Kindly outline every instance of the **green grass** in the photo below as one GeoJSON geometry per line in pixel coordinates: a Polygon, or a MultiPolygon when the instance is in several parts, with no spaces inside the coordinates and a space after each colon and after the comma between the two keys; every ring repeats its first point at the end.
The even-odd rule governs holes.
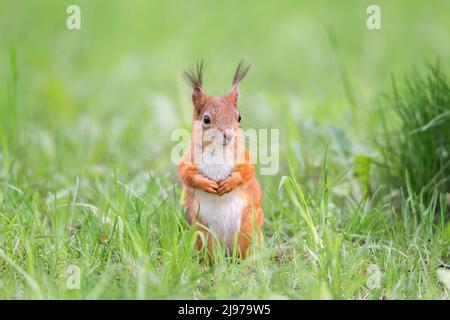
{"type": "MultiPolygon", "coordinates": [[[[450,56],[449,2],[378,1],[382,9],[382,30],[370,32],[365,27],[365,10],[371,1],[314,2],[194,1],[189,3],[140,1],[93,2],[77,1],[82,9],[82,31],[65,30],[65,9],[73,1],[0,1],[0,36],[0,299],[32,298],[211,299],[217,298],[364,299],[449,299],[448,290],[436,279],[436,267],[449,260],[450,230],[446,192],[432,187],[427,196],[409,187],[391,194],[392,185],[379,183],[379,170],[371,164],[378,160],[376,137],[383,128],[379,94],[390,89],[390,74],[403,74],[427,60],[450,56]],[[240,104],[243,127],[280,128],[280,171],[274,176],[259,176],[264,196],[264,244],[254,248],[256,263],[223,259],[212,267],[201,264],[194,246],[195,232],[187,225],[180,202],[181,187],[169,155],[175,143],[169,139],[174,128],[190,128],[192,108],[189,89],[182,83],[181,70],[194,64],[198,57],[206,60],[205,88],[208,94],[223,94],[228,90],[234,68],[242,57],[254,65],[241,87],[240,104]],[[80,289],[68,288],[70,266],[77,266],[81,273],[80,289]],[[377,267],[380,271],[380,287],[371,287],[377,267]]],[[[443,62],[443,72],[448,74],[448,63],[443,62]]]]}
{"type": "Polygon", "coordinates": [[[435,189],[444,192],[450,191],[450,86],[446,74],[442,72],[441,67],[437,64],[428,68],[426,75],[414,73],[405,80],[407,89],[399,92],[395,80],[392,87],[394,92],[390,98],[390,106],[388,110],[394,113],[399,120],[393,130],[384,132],[380,149],[383,160],[382,165],[386,172],[387,178],[392,185],[406,189],[408,181],[410,189],[417,193],[422,191],[429,196],[435,189]]]}

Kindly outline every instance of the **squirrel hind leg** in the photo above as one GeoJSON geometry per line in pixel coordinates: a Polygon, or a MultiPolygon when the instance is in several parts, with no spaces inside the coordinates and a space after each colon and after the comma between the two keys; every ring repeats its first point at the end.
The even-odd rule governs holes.
{"type": "Polygon", "coordinates": [[[241,259],[245,259],[248,255],[250,247],[253,241],[258,244],[262,244],[262,239],[261,230],[263,215],[262,208],[259,206],[256,208],[249,206],[244,210],[241,221],[241,228],[238,237],[238,245],[240,252],[241,259]],[[252,238],[256,235],[256,239],[252,238]],[[253,229],[256,227],[256,230],[253,229]]]}

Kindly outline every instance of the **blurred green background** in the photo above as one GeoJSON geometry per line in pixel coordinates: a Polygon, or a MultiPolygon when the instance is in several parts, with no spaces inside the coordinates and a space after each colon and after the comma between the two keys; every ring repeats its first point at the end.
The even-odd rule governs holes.
{"type": "MultiPolygon", "coordinates": [[[[0,0],[0,243],[0,297],[51,298],[71,297],[80,298],[192,298],[406,298],[447,297],[434,278],[436,264],[448,254],[449,231],[434,231],[431,220],[410,219],[412,212],[434,214],[436,203],[427,209],[391,204],[391,199],[363,198],[376,176],[367,165],[376,154],[374,142],[383,130],[382,112],[386,107],[382,93],[391,92],[391,74],[399,77],[439,58],[445,71],[449,71],[450,41],[450,1],[214,1],[66,1],[0,0]],[[178,202],[181,189],[177,179],[177,164],[170,162],[171,132],[179,127],[190,129],[192,112],[191,91],[181,78],[181,72],[202,57],[206,62],[204,86],[209,95],[227,94],[236,65],[241,58],[253,65],[248,77],[241,83],[240,106],[243,128],[280,128],[280,174],[260,178],[264,194],[265,232],[269,256],[278,257],[260,264],[256,273],[246,274],[245,265],[221,265],[205,271],[192,256],[191,239],[178,202]],[[301,210],[282,186],[284,176],[289,174],[288,160],[306,195],[307,204],[324,246],[312,242],[301,210]],[[366,292],[367,265],[377,263],[386,274],[383,291],[366,292]],[[80,266],[83,272],[82,291],[65,290],[63,275],[69,262],[80,266]],[[381,8],[381,30],[366,29],[366,8],[373,3],[381,8]],[[67,7],[73,3],[81,7],[81,30],[66,29],[67,7]],[[323,171],[324,152],[328,144],[328,167],[323,171]],[[330,195],[325,187],[324,172],[329,174],[330,195]],[[321,215],[329,209],[332,228],[321,215]],[[404,216],[397,217],[398,207],[404,216]]],[[[397,119],[387,116],[387,124],[395,128],[397,119]]]]}
{"type": "MultiPolygon", "coordinates": [[[[167,150],[172,144],[167,136],[174,128],[182,126],[189,128],[191,119],[190,89],[182,82],[180,75],[184,68],[192,66],[199,57],[206,60],[205,86],[208,93],[220,95],[228,92],[233,71],[241,57],[253,65],[251,72],[242,85],[240,102],[244,125],[284,129],[287,117],[298,123],[310,117],[323,124],[333,124],[343,129],[364,146],[377,128],[378,99],[380,92],[389,91],[391,73],[400,74],[437,57],[447,58],[450,52],[448,12],[450,8],[448,1],[376,1],[381,8],[382,30],[369,31],[366,26],[366,9],[372,1],[263,1],[40,1],[0,1],[0,65],[2,88],[11,77],[10,52],[14,51],[17,71],[17,116],[31,134],[19,139],[28,139],[27,154],[30,169],[41,162],[65,164],[59,168],[67,173],[93,163],[131,166],[135,168],[174,168],[168,163],[167,150]],[[66,25],[66,9],[72,3],[81,7],[81,30],[67,30],[66,25]]],[[[2,104],[5,109],[5,90],[2,90],[2,104]]]]}

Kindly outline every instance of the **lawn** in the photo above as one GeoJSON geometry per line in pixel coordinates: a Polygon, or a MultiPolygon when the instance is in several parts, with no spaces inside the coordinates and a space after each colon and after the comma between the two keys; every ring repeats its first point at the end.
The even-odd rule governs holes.
{"type": "MultiPolygon", "coordinates": [[[[450,260],[450,229],[447,191],[436,184],[423,193],[410,183],[419,171],[399,169],[401,183],[384,177],[379,141],[386,141],[402,120],[390,109],[394,78],[400,89],[408,86],[403,77],[427,73],[426,63],[434,65],[439,59],[441,71],[450,76],[450,3],[446,1],[240,1],[31,1],[0,1],[0,299],[389,299],[449,299],[449,290],[438,278],[438,266],[450,260]],[[239,105],[243,128],[280,129],[279,169],[276,174],[258,176],[263,190],[264,245],[254,245],[254,260],[236,261],[228,257],[211,266],[201,263],[194,247],[196,235],[186,221],[182,203],[182,186],[170,154],[176,143],[170,136],[175,129],[192,127],[191,91],[181,78],[182,71],[202,58],[206,61],[205,88],[212,95],[227,94],[235,68],[241,57],[253,65],[241,88],[239,105]],[[382,30],[368,30],[366,8],[373,3],[381,8],[382,30]],[[81,30],[66,29],[67,7],[76,3],[81,9],[81,30]]],[[[414,151],[427,160],[428,149],[398,143],[392,149],[409,154],[409,166],[421,168],[421,163],[414,163],[414,151]]],[[[437,169],[449,167],[450,137],[443,131],[443,159],[437,169]]],[[[450,123],[447,111],[437,120],[450,123]]]]}

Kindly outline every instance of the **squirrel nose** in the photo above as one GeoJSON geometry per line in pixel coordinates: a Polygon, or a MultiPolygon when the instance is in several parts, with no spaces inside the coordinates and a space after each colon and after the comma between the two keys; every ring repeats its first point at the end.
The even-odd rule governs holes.
{"type": "Polygon", "coordinates": [[[231,140],[233,138],[233,134],[229,132],[224,132],[226,133],[223,133],[224,144],[228,144],[231,140]]]}

